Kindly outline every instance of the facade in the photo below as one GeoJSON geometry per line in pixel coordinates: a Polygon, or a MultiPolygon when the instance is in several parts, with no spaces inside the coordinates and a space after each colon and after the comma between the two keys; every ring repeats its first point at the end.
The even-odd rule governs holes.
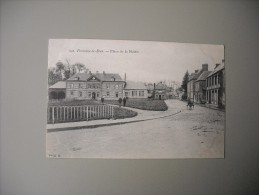
{"type": "Polygon", "coordinates": [[[90,73],[78,73],[74,75],[66,81],[66,98],[69,99],[95,99],[99,100],[103,97],[106,99],[116,99],[123,98],[123,91],[125,83],[122,79],[119,74],[109,73],[104,73],[106,72],[93,74],[94,73],[88,72],[90,73]]]}
{"type": "Polygon", "coordinates": [[[214,71],[211,72],[206,79],[206,102],[209,104],[221,107],[223,106],[224,108],[225,104],[225,70],[224,61],[223,59],[222,64],[216,64],[214,71]]]}
{"type": "Polygon", "coordinates": [[[126,97],[130,99],[134,98],[135,99],[144,99],[148,98],[148,91],[147,87],[144,83],[140,82],[137,82],[127,81],[125,85],[125,87],[123,91],[123,95],[125,95],[122,97],[126,97]]]}
{"type": "Polygon", "coordinates": [[[199,77],[204,71],[208,71],[208,64],[202,64],[202,69],[200,70],[195,70],[195,72],[190,75],[189,78],[187,85],[187,98],[193,100],[195,102],[196,102],[198,97],[196,96],[195,91],[195,83],[196,81],[199,77]]]}
{"type": "Polygon", "coordinates": [[[60,81],[58,82],[53,85],[49,87],[48,91],[48,95],[49,99],[65,99],[66,97],[66,82],[64,81],[60,81]]]}
{"type": "Polygon", "coordinates": [[[206,103],[206,80],[207,76],[212,72],[210,71],[203,71],[203,72],[198,78],[195,82],[194,93],[194,97],[195,97],[194,101],[197,103],[206,103]]]}
{"type": "Polygon", "coordinates": [[[154,99],[159,100],[163,100],[167,99],[167,93],[166,89],[167,89],[166,85],[161,82],[160,82],[156,84],[155,83],[154,94],[154,99]]]}

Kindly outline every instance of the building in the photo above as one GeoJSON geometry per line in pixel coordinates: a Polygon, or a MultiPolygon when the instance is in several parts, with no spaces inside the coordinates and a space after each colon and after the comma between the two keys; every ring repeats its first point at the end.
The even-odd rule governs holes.
{"type": "Polygon", "coordinates": [[[206,103],[206,80],[207,76],[212,72],[210,71],[203,71],[202,73],[195,82],[194,92],[195,102],[198,103],[206,103]]]}
{"type": "Polygon", "coordinates": [[[48,94],[49,99],[65,99],[66,97],[66,82],[64,81],[60,81],[58,82],[53,85],[49,87],[48,93],[49,95],[48,94]]]}
{"type": "Polygon", "coordinates": [[[160,82],[156,84],[155,85],[154,90],[153,94],[154,92],[154,99],[159,100],[163,100],[167,99],[167,86],[161,82],[160,82]]]}
{"type": "Polygon", "coordinates": [[[202,64],[202,69],[198,70],[195,70],[195,72],[191,74],[190,74],[187,85],[187,98],[190,99],[194,100],[196,103],[197,99],[197,98],[195,94],[195,83],[196,81],[199,77],[204,71],[208,71],[208,64],[202,64]]]}
{"type": "Polygon", "coordinates": [[[111,73],[104,73],[106,72],[101,73],[97,72],[94,74],[89,71],[90,72],[82,73],[78,73],[69,78],[66,82],[66,98],[69,99],[100,99],[103,97],[106,99],[116,99],[123,98],[123,91],[125,83],[125,81],[121,78],[119,74],[111,73]]]}
{"type": "Polygon", "coordinates": [[[148,98],[148,90],[146,85],[144,84],[146,83],[139,82],[127,81],[126,83],[123,91],[124,97],[126,97],[130,99],[134,98],[135,99],[143,99],[148,98]]]}
{"type": "Polygon", "coordinates": [[[225,68],[224,61],[223,59],[221,64],[216,64],[216,65],[213,71],[207,76],[206,81],[206,100],[207,104],[216,105],[214,106],[221,107],[225,107],[225,68]]]}

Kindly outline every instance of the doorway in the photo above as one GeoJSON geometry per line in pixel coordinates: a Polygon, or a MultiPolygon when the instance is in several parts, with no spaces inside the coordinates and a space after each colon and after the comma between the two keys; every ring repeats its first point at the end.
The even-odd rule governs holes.
{"type": "Polygon", "coordinates": [[[96,93],[94,91],[92,94],[92,99],[96,99],[96,93]]]}

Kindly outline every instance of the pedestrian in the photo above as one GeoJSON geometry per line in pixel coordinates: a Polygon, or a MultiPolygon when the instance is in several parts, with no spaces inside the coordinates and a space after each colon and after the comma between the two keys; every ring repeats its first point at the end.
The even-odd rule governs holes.
{"type": "Polygon", "coordinates": [[[123,105],[125,108],[126,102],[126,97],[124,97],[123,100],[123,105]]]}
{"type": "Polygon", "coordinates": [[[118,100],[119,104],[119,107],[121,107],[122,99],[123,98],[119,98],[118,100]]]}

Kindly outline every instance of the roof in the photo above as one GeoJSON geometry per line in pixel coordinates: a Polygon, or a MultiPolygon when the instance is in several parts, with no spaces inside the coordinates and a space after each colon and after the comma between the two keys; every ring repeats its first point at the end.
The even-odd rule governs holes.
{"type": "Polygon", "coordinates": [[[201,69],[202,70],[197,71],[199,72],[193,73],[189,76],[189,82],[190,80],[194,80],[198,79],[201,74],[202,74],[203,70],[201,69]]]}
{"type": "Polygon", "coordinates": [[[147,87],[145,84],[146,83],[139,82],[127,81],[126,84],[125,88],[126,90],[129,89],[127,90],[132,89],[145,89],[146,91],[147,87]]]}
{"type": "Polygon", "coordinates": [[[60,81],[58,82],[48,88],[52,89],[62,89],[66,88],[66,82],[64,81],[60,81]]]}
{"type": "Polygon", "coordinates": [[[93,74],[87,73],[78,73],[74,75],[68,79],[68,81],[75,80],[77,80],[78,77],[81,81],[83,80],[84,81],[88,79],[92,76],[94,76],[102,81],[112,81],[114,77],[115,79],[115,81],[123,81],[119,74],[113,73],[97,73],[95,74],[91,73],[93,74]]]}
{"type": "Polygon", "coordinates": [[[205,81],[207,77],[212,71],[204,71],[198,78],[196,81],[205,81]]]}
{"type": "Polygon", "coordinates": [[[224,62],[223,64],[219,64],[219,65],[215,67],[214,71],[213,71],[207,76],[209,77],[214,74],[220,71],[225,68],[224,62]]]}
{"type": "Polygon", "coordinates": [[[166,89],[166,85],[164,85],[164,84],[160,82],[156,84],[155,87],[156,90],[166,89]]]}

